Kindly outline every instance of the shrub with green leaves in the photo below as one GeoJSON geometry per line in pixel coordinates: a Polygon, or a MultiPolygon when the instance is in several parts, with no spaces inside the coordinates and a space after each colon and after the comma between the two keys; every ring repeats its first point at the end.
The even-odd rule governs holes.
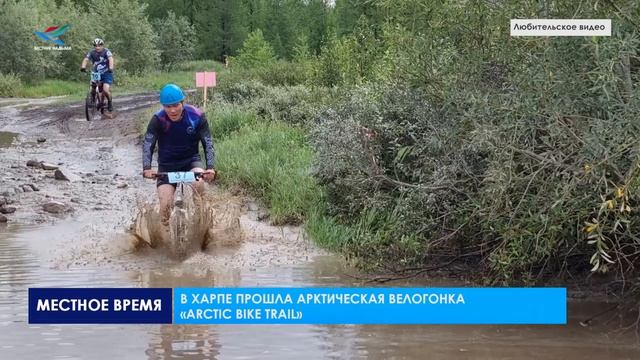
{"type": "Polygon", "coordinates": [[[178,64],[192,59],[195,49],[196,34],[195,29],[189,22],[186,17],[177,17],[173,11],[168,11],[166,18],[154,20],[152,24],[158,36],[157,43],[161,58],[161,64],[167,69],[173,68],[178,64]]]}
{"type": "Polygon", "coordinates": [[[20,78],[16,75],[11,73],[5,74],[0,73],[0,96],[8,97],[12,97],[18,95],[22,87],[22,82],[20,78]]]}

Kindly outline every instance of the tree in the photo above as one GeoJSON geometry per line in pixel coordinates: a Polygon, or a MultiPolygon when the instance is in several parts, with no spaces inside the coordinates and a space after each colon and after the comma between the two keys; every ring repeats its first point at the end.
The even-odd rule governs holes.
{"type": "Polygon", "coordinates": [[[156,67],[160,59],[160,52],[157,48],[157,36],[145,13],[146,4],[142,4],[135,0],[119,0],[115,1],[103,0],[97,0],[90,5],[92,16],[100,20],[105,29],[103,35],[95,34],[95,36],[104,38],[106,45],[114,54],[117,58],[117,63],[122,68],[133,73],[140,73],[146,70],[156,67]],[[108,14],[108,16],[97,16],[100,14],[108,14]]]}
{"type": "Polygon", "coordinates": [[[258,29],[250,34],[245,41],[242,48],[239,52],[239,54],[236,60],[237,65],[243,67],[257,67],[274,62],[276,59],[274,51],[270,44],[265,40],[261,30],[258,29]]]}
{"type": "Polygon", "coordinates": [[[192,59],[194,54],[196,41],[195,30],[186,17],[176,17],[173,11],[169,11],[167,17],[161,19],[157,19],[152,22],[158,36],[158,49],[160,52],[161,61],[164,66],[168,68],[180,62],[192,59]]]}
{"type": "Polygon", "coordinates": [[[20,3],[10,2],[5,5],[0,13],[0,43],[3,49],[0,52],[0,73],[8,74],[13,73],[27,80],[34,80],[43,77],[46,64],[44,60],[44,54],[40,51],[34,51],[33,47],[37,40],[33,33],[35,29],[38,29],[38,9],[37,2],[33,1],[18,2],[20,3]]]}

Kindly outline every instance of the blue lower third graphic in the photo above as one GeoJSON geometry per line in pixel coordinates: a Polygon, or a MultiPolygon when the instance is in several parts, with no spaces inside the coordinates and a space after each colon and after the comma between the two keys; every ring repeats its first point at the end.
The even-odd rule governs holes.
{"type": "Polygon", "coordinates": [[[175,288],[174,293],[174,324],[181,324],[567,324],[566,288],[209,288],[175,288]]]}
{"type": "Polygon", "coordinates": [[[113,324],[117,323],[146,324],[152,323],[163,324],[172,323],[172,289],[168,288],[29,288],[29,323],[86,324],[113,324]]]}

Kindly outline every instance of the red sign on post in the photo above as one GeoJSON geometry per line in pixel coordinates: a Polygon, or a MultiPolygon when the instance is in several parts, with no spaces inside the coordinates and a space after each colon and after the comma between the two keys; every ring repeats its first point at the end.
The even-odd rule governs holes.
{"type": "Polygon", "coordinates": [[[207,95],[207,88],[216,86],[216,72],[196,72],[196,87],[200,87],[204,88],[203,91],[203,109],[206,109],[207,95]]]}
{"type": "Polygon", "coordinates": [[[196,75],[196,87],[215,87],[216,85],[216,73],[214,72],[197,72],[196,75]]]}

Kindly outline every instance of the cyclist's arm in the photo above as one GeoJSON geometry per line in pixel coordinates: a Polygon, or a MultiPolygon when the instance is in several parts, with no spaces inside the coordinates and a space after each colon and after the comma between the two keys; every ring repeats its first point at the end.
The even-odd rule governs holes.
{"type": "Polygon", "coordinates": [[[148,125],[146,133],[144,137],[143,148],[143,170],[147,170],[151,169],[152,159],[153,154],[157,142],[159,130],[158,121],[157,117],[154,115],[148,125]]]}
{"type": "Polygon", "coordinates": [[[113,72],[115,63],[114,58],[111,52],[112,51],[107,50],[108,64],[108,69],[113,72]]]}
{"type": "Polygon", "coordinates": [[[86,57],[85,57],[82,62],[81,67],[82,68],[86,68],[88,62],[88,58],[86,57]]]}
{"type": "Polygon", "coordinates": [[[206,169],[215,169],[215,151],[212,137],[210,132],[209,125],[207,120],[206,115],[202,114],[201,122],[198,128],[198,134],[203,147],[205,153],[206,163],[206,169]]]}

